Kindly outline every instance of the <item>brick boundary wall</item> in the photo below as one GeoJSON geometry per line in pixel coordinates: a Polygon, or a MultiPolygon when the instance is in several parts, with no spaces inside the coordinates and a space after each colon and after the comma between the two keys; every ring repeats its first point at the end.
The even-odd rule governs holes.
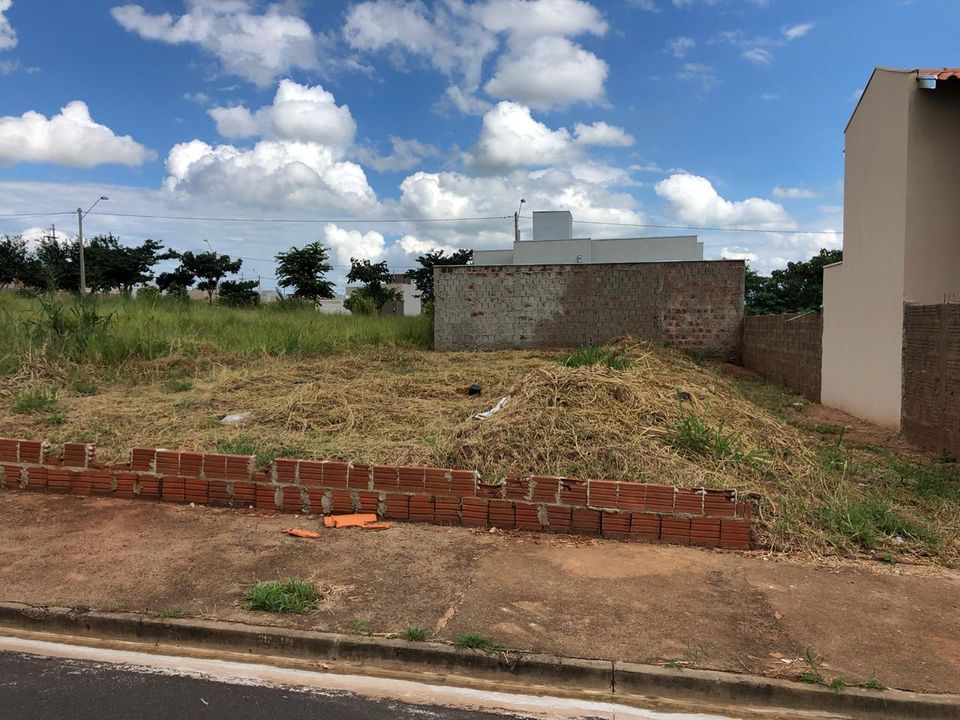
{"type": "Polygon", "coordinates": [[[823,321],[820,313],[802,314],[780,314],[745,316],[743,321],[741,362],[743,366],[752,370],[765,378],[786,386],[814,402],[820,403],[821,395],[822,342],[823,321]]]}
{"type": "Polygon", "coordinates": [[[439,266],[435,267],[434,346],[439,351],[557,348],[603,343],[624,335],[655,342],[668,343],[680,349],[727,360],[739,358],[741,325],[744,309],[745,262],[739,260],[629,263],[547,264],[496,266],[439,266]]]}
{"type": "Polygon", "coordinates": [[[906,439],[926,449],[960,456],[960,303],[927,305],[905,304],[903,333],[901,431],[906,439]]]}
{"type": "Polygon", "coordinates": [[[483,484],[477,471],[278,458],[265,468],[257,468],[255,457],[145,448],[132,449],[128,464],[98,464],[93,444],[66,443],[58,457],[46,442],[0,438],[0,483],[8,490],[43,491],[128,498],[325,515],[373,511],[382,519],[442,524],[580,534],[619,539],[737,549],[750,548],[752,506],[732,490],[682,489],[669,485],[574,479],[550,476],[516,477],[497,485],[483,484]]]}

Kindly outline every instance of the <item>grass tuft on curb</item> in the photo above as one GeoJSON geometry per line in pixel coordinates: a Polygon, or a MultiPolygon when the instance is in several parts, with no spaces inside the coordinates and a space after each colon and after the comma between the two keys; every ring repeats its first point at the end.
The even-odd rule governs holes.
{"type": "Polygon", "coordinates": [[[319,600],[319,596],[313,584],[307,581],[295,579],[290,579],[283,581],[261,581],[252,586],[246,596],[244,605],[245,609],[277,613],[305,614],[315,609],[319,600]]]}
{"type": "Polygon", "coordinates": [[[479,633],[469,633],[456,636],[454,643],[455,646],[462,649],[471,649],[483,652],[495,652],[501,650],[501,646],[492,639],[479,633]]]}

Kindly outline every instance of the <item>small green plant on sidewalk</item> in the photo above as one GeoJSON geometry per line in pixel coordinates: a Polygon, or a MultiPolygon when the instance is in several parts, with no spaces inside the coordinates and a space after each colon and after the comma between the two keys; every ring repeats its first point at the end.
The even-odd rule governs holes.
{"type": "Polygon", "coordinates": [[[415,642],[419,642],[428,641],[430,633],[427,629],[419,627],[409,627],[402,634],[403,639],[415,642]]]}
{"type": "Polygon", "coordinates": [[[180,607],[175,607],[167,610],[163,610],[156,613],[156,617],[162,619],[177,619],[185,617],[185,613],[180,607]]]}
{"type": "Polygon", "coordinates": [[[305,614],[315,609],[319,601],[319,596],[315,587],[311,582],[295,579],[290,579],[283,581],[261,581],[251,587],[246,596],[244,606],[247,610],[257,610],[276,613],[284,613],[305,614]]]}
{"type": "Polygon", "coordinates": [[[370,636],[372,632],[367,622],[362,619],[358,618],[352,621],[349,627],[350,633],[359,635],[370,636]]]}
{"type": "Polygon", "coordinates": [[[486,652],[495,652],[501,649],[501,646],[492,639],[481,634],[475,633],[457,635],[454,642],[455,646],[462,649],[471,649],[486,652]]]}

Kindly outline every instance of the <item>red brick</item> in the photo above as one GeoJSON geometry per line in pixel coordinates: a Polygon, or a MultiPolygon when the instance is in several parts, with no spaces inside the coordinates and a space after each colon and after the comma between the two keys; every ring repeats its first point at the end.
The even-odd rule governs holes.
{"type": "Polygon", "coordinates": [[[388,493],[386,496],[384,517],[390,519],[405,520],[409,518],[409,496],[396,493],[388,493]]]}
{"type": "Polygon", "coordinates": [[[47,468],[47,486],[48,490],[58,492],[68,492],[70,488],[70,471],[65,469],[57,468],[47,468]]]}
{"type": "Polygon", "coordinates": [[[349,514],[354,512],[353,498],[350,490],[342,489],[335,489],[331,491],[331,499],[332,503],[331,508],[332,513],[337,514],[349,514]]]}
{"type": "Polygon", "coordinates": [[[502,483],[477,483],[475,493],[477,498],[496,499],[502,499],[504,487],[502,483]]]}
{"type": "Polygon", "coordinates": [[[26,489],[34,491],[45,491],[47,483],[47,473],[48,469],[44,467],[31,467],[26,470],[27,482],[26,489]]]}
{"type": "Polygon", "coordinates": [[[204,453],[203,458],[203,475],[208,480],[226,480],[226,456],[222,454],[208,453],[204,453]]]}
{"type": "Polygon", "coordinates": [[[409,501],[409,520],[416,522],[434,522],[434,502],[432,497],[421,495],[411,495],[409,501]]]}
{"type": "Polygon", "coordinates": [[[493,527],[504,529],[513,529],[516,524],[514,503],[504,500],[489,500],[489,511],[488,524],[493,527]]]}
{"type": "Polygon", "coordinates": [[[412,467],[402,466],[397,468],[398,474],[398,488],[401,492],[420,493],[424,492],[424,484],[425,470],[421,467],[412,467]]]}
{"type": "Polygon", "coordinates": [[[619,483],[614,481],[600,480],[590,480],[588,483],[588,505],[595,508],[614,509],[618,507],[617,500],[619,483]]]}
{"type": "Polygon", "coordinates": [[[379,504],[379,493],[375,491],[360,490],[356,492],[359,506],[359,512],[364,513],[377,513],[379,504]]]}
{"type": "Polygon", "coordinates": [[[648,512],[672,513],[674,506],[675,487],[668,485],[646,484],[645,509],[648,512]]]}
{"type": "Polygon", "coordinates": [[[504,484],[504,498],[512,500],[527,500],[530,489],[530,477],[508,477],[504,484]]]}
{"type": "Polygon", "coordinates": [[[738,500],[735,505],[735,514],[737,518],[748,519],[752,518],[753,507],[753,503],[747,500],[738,500]]]}
{"type": "Polygon", "coordinates": [[[621,513],[605,512],[601,514],[601,530],[603,537],[622,540],[629,539],[630,535],[630,513],[621,513]]]}
{"type": "Polygon", "coordinates": [[[584,481],[565,479],[561,479],[560,484],[560,503],[565,505],[578,506],[586,506],[587,502],[587,483],[584,481]]]}
{"type": "Polygon", "coordinates": [[[569,533],[571,528],[571,510],[569,507],[553,505],[545,505],[548,523],[545,529],[552,532],[569,533]]]}
{"type": "Polygon", "coordinates": [[[224,481],[212,481],[207,484],[208,505],[219,507],[226,507],[230,505],[230,496],[228,490],[228,484],[224,481]]]}
{"type": "Polygon", "coordinates": [[[162,501],[184,503],[184,479],[179,477],[163,476],[161,485],[162,501]]]}
{"type": "Polygon", "coordinates": [[[273,462],[276,482],[280,484],[295,484],[297,481],[297,471],[300,460],[285,458],[277,458],[273,462]]]}
{"type": "Polygon", "coordinates": [[[720,518],[706,518],[696,517],[691,519],[690,538],[691,545],[710,547],[715,547],[719,546],[720,538],[720,518]]]}
{"type": "Polygon", "coordinates": [[[459,518],[460,500],[455,498],[434,498],[435,521],[438,523],[453,524],[459,524],[459,518]]]}
{"type": "Polygon", "coordinates": [[[366,490],[370,489],[370,478],[371,466],[363,464],[350,464],[348,471],[348,486],[352,489],[361,489],[366,490]]]}
{"type": "Polygon", "coordinates": [[[686,545],[690,543],[690,519],[670,516],[663,516],[661,523],[661,541],[665,543],[678,544],[686,545]]]}
{"type": "Polygon", "coordinates": [[[238,481],[242,482],[250,480],[253,472],[256,466],[256,460],[254,456],[238,455],[228,455],[226,458],[226,480],[234,482],[238,481]]]}
{"type": "Polygon", "coordinates": [[[180,475],[184,477],[199,478],[203,473],[203,468],[204,454],[197,452],[180,452],[180,475]]]}
{"type": "Polygon", "coordinates": [[[205,479],[192,478],[184,478],[184,502],[204,505],[208,503],[209,495],[208,483],[205,479]]]}
{"type": "Polygon", "coordinates": [[[154,461],[155,461],[156,450],[152,448],[134,448],[131,452],[130,466],[132,471],[147,472],[151,472],[155,471],[154,461]]]}
{"type": "Polygon", "coordinates": [[[711,490],[705,490],[704,503],[704,515],[711,517],[734,517],[736,514],[736,503],[735,499],[736,495],[734,491],[720,490],[711,490]]]}
{"type": "Polygon", "coordinates": [[[90,478],[86,471],[77,470],[71,471],[70,486],[70,492],[74,494],[87,495],[91,494],[92,484],[90,478]]]}
{"type": "Polygon", "coordinates": [[[484,499],[468,498],[463,498],[461,508],[461,517],[463,525],[473,527],[483,527],[487,526],[488,516],[488,501],[484,499]]]}
{"type": "Polygon", "coordinates": [[[296,486],[285,486],[282,490],[282,510],[285,512],[302,513],[304,504],[300,487],[296,486]]]}
{"type": "Polygon", "coordinates": [[[93,446],[82,443],[65,443],[63,447],[62,456],[62,464],[71,467],[86,467],[89,460],[93,454],[93,446]]]}
{"type": "MultiPolygon", "coordinates": [[[[143,499],[158,499],[160,496],[160,481],[158,477],[151,475],[139,475],[136,483],[134,492],[139,497],[143,499]]],[[[73,485],[74,479],[71,477],[71,486],[73,485]]]]}
{"type": "Polygon", "coordinates": [[[234,507],[247,507],[256,504],[256,497],[255,486],[251,483],[231,483],[232,494],[231,505],[234,507]]]}
{"type": "MultiPolygon", "coordinates": [[[[114,478],[116,485],[115,495],[118,497],[129,498],[133,498],[137,474],[130,472],[121,472],[114,472],[114,478]]],[[[51,475],[48,472],[48,487],[52,488],[50,484],[51,475]]]]}
{"type": "Polygon", "coordinates": [[[634,512],[631,517],[631,522],[630,533],[631,539],[652,542],[658,542],[660,538],[660,528],[661,516],[656,514],[648,513],[638,513],[634,512]]]}
{"type": "Polygon", "coordinates": [[[371,469],[373,480],[373,489],[382,491],[395,492],[398,488],[398,470],[395,466],[375,465],[371,469]]]}
{"type": "MultiPolygon", "coordinates": [[[[344,488],[348,488],[348,475],[350,467],[348,463],[335,461],[325,461],[321,463],[323,474],[323,485],[329,487],[344,488]]],[[[303,482],[303,463],[301,463],[301,482],[303,482]]],[[[369,481],[359,489],[366,489],[369,481]]]]}
{"type": "Polygon", "coordinates": [[[22,464],[41,464],[45,453],[45,448],[44,443],[37,441],[31,441],[21,440],[19,443],[19,462],[22,464]]]}
{"type": "Polygon", "coordinates": [[[270,485],[255,485],[255,507],[259,510],[277,510],[276,495],[278,487],[270,485]]]}
{"type": "Polygon", "coordinates": [[[646,485],[641,483],[621,482],[619,487],[618,506],[619,510],[632,511],[642,511],[646,509],[646,485]]]}
{"type": "Polygon", "coordinates": [[[15,463],[19,461],[19,441],[14,439],[2,438],[0,441],[0,462],[10,462],[15,463]]]}
{"type": "Polygon", "coordinates": [[[674,513],[678,514],[695,515],[703,515],[703,496],[701,492],[697,490],[685,489],[676,489],[674,503],[674,513]]]}
{"type": "Polygon", "coordinates": [[[541,528],[538,505],[518,501],[515,505],[516,527],[522,530],[540,530],[541,528]]]}
{"type": "Polygon", "coordinates": [[[426,493],[435,496],[449,496],[451,493],[451,485],[447,470],[440,468],[425,468],[424,475],[424,489],[426,493]]]}
{"type": "Polygon", "coordinates": [[[534,502],[554,504],[558,502],[560,478],[552,476],[533,476],[531,479],[531,500],[534,502]]]}
{"type": "Polygon", "coordinates": [[[750,522],[746,520],[721,518],[720,547],[731,549],[749,549],[751,538],[750,522]]]}
{"type": "Polygon", "coordinates": [[[44,455],[44,464],[49,467],[51,466],[58,467],[63,465],[62,459],[53,454],[49,452],[44,455]]]}
{"type": "Polygon", "coordinates": [[[180,472],[179,456],[179,452],[164,450],[158,450],[156,454],[156,470],[157,474],[179,476],[180,472]]]}
{"type": "Polygon", "coordinates": [[[476,488],[478,480],[476,471],[458,470],[450,470],[450,493],[455,497],[476,497],[476,488]]]}
{"type": "Polygon", "coordinates": [[[107,472],[86,470],[84,473],[89,477],[91,484],[91,492],[94,494],[109,494],[113,492],[113,486],[111,474],[107,472]]]}
{"type": "Polygon", "coordinates": [[[571,531],[580,534],[599,534],[600,530],[600,512],[596,510],[581,508],[572,508],[571,531]]]}

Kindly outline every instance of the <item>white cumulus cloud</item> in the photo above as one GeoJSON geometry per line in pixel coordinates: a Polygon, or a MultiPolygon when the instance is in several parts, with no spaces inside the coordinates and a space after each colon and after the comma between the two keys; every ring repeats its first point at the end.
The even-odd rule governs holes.
{"type": "Polygon", "coordinates": [[[324,226],[324,237],[323,244],[331,249],[333,258],[336,264],[342,267],[349,267],[351,258],[376,260],[384,254],[386,243],[383,235],[376,231],[370,231],[363,233],[357,230],[349,230],[341,228],[335,224],[329,223],[324,226]]]}
{"type": "Polygon", "coordinates": [[[178,18],[169,13],[150,14],[142,6],[133,4],[114,7],[110,13],[123,28],[144,38],[172,44],[194,44],[215,56],[225,71],[248,80],[261,87],[267,86],[277,77],[295,68],[312,69],[318,65],[316,39],[307,21],[287,11],[291,3],[268,5],[262,13],[252,0],[185,0],[186,12],[178,18]]]}
{"type": "Polygon", "coordinates": [[[675,174],[655,184],[655,193],[668,202],[674,214],[680,222],[695,226],[741,227],[764,229],[795,227],[795,222],[780,204],[762,198],[750,198],[740,201],[732,201],[722,198],[707,178],[689,174],[675,174]]]}
{"type": "Polygon", "coordinates": [[[609,68],[605,61],[565,37],[545,36],[513,48],[499,59],[494,75],[484,86],[485,91],[495,97],[520,101],[533,107],[544,108],[578,102],[597,102],[603,100],[605,83],[609,68]]]}
{"type": "Polygon", "coordinates": [[[573,158],[575,152],[569,132],[564,128],[554,130],[533,118],[528,107],[512,102],[501,102],[484,116],[481,132],[472,160],[478,165],[489,168],[508,168],[527,165],[550,165],[567,161],[573,158]]]}
{"type": "Polygon", "coordinates": [[[156,158],[156,153],[140,144],[128,135],[119,137],[107,126],[94,122],[85,103],[78,100],[69,103],[61,109],[60,113],[49,118],[37,112],[29,111],[20,116],[0,117],[0,162],[46,162],[84,168],[110,163],[137,166],[156,158]]]}
{"type": "Polygon", "coordinates": [[[280,82],[272,104],[253,111],[244,106],[216,107],[208,111],[215,121],[219,132],[224,138],[233,139],[258,135],[264,138],[319,143],[342,152],[352,144],[356,130],[356,124],[347,105],[338,106],[333,95],[320,86],[307,86],[285,79],[280,82]]]}
{"type": "Polygon", "coordinates": [[[362,168],[355,163],[341,160],[331,148],[319,144],[288,141],[261,140],[248,150],[228,145],[211,146],[199,140],[173,146],[167,158],[166,165],[168,175],[164,184],[167,191],[193,196],[260,206],[308,207],[317,211],[330,210],[362,212],[376,205],[376,197],[362,168]]]}
{"type": "Polygon", "coordinates": [[[526,38],[543,35],[575,35],[590,33],[602,36],[609,28],[601,13],[589,3],[582,0],[487,0],[473,6],[474,15],[486,29],[500,33],[508,33],[516,37],[526,38]]]}
{"type": "Polygon", "coordinates": [[[611,147],[629,147],[635,143],[635,138],[622,128],[614,126],[602,121],[598,121],[591,124],[577,123],[574,129],[577,141],[581,144],[611,147]]]}
{"type": "Polygon", "coordinates": [[[12,0],[0,0],[0,50],[6,50],[11,49],[17,45],[17,35],[9,20],[4,14],[12,7],[12,0]]]}
{"type": "Polygon", "coordinates": [[[805,36],[815,27],[815,23],[810,22],[784,26],[781,31],[782,34],[788,41],[800,38],[805,36]]]}
{"type": "Polygon", "coordinates": [[[434,146],[411,139],[406,139],[391,135],[388,139],[391,146],[391,153],[384,155],[372,148],[364,147],[357,150],[357,157],[364,163],[381,172],[408,170],[418,165],[424,158],[438,156],[441,152],[434,146]]]}

